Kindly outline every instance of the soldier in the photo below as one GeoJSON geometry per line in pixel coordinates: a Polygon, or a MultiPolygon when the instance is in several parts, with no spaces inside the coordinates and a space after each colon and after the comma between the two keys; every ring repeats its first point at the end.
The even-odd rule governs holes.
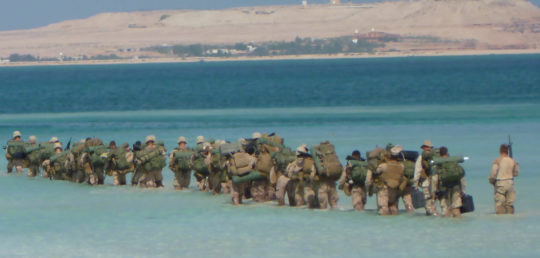
{"type": "Polygon", "coordinates": [[[94,185],[100,185],[104,184],[105,176],[104,172],[105,160],[107,156],[107,148],[100,139],[96,138],[87,138],[85,142],[87,148],[84,153],[81,157],[80,161],[84,169],[89,184],[94,185]]]}
{"type": "Polygon", "coordinates": [[[68,166],[69,152],[63,152],[61,143],[58,142],[54,144],[54,148],[55,154],[48,160],[44,161],[43,166],[47,168],[52,179],[59,180],[69,180],[71,179],[68,173],[68,166]]]}
{"type": "Polygon", "coordinates": [[[51,171],[52,173],[50,166],[43,166],[44,162],[44,161],[48,161],[54,154],[55,156],[55,147],[54,147],[57,143],[61,145],[63,145],[62,144],[57,137],[51,137],[51,138],[48,142],[44,143],[41,144],[45,145],[45,147],[42,151],[42,159],[43,177],[46,178],[51,178],[51,171]]]}
{"type": "Polygon", "coordinates": [[[262,136],[260,132],[254,132],[252,137],[256,142],[256,147],[255,154],[256,160],[256,165],[255,169],[265,176],[265,178],[254,180],[252,181],[251,192],[252,197],[255,202],[263,202],[271,200],[268,194],[268,190],[270,187],[268,177],[271,174],[275,173],[274,170],[275,169],[273,164],[270,152],[272,147],[267,144],[261,144],[259,140],[262,136]]]}
{"type": "Polygon", "coordinates": [[[192,163],[194,172],[194,176],[196,177],[198,189],[202,191],[209,191],[208,184],[208,177],[210,172],[211,154],[211,145],[204,140],[206,139],[202,136],[198,136],[196,139],[196,145],[195,152],[192,158],[192,163]]]}
{"type": "MultiPolygon", "coordinates": [[[[460,182],[454,185],[447,186],[440,179],[440,175],[442,166],[437,165],[435,168],[437,172],[433,178],[433,183],[437,188],[436,192],[440,200],[441,206],[441,215],[447,217],[451,215],[456,218],[461,217],[461,213],[460,209],[462,205],[462,200],[461,198],[465,193],[466,182],[464,177],[461,178],[460,182]]],[[[441,158],[448,158],[449,156],[448,149],[443,146],[440,149],[440,154],[441,158]]],[[[454,166],[459,166],[456,161],[454,166]]]]}
{"type": "Polygon", "coordinates": [[[374,174],[376,176],[375,183],[377,187],[377,200],[378,210],[380,215],[398,215],[398,204],[400,192],[405,186],[406,182],[403,177],[405,169],[403,163],[398,161],[402,148],[402,147],[398,145],[390,148],[390,157],[388,161],[377,166],[377,168],[374,174]]]}
{"type": "Polygon", "coordinates": [[[432,215],[437,216],[439,215],[435,208],[435,187],[432,187],[433,175],[431,172],[429,161],[433,158],[433,146],[430,140],[425,140],[421,148],[423,150],[422,154],[418,156],[415,165],[414,179],[414,183],[413,187],[417,189],[421,185],[426,202],[425,207],[426,215],[428,216],[432,215]]]}
{"type": "MultiPolygon", "coordinates": [[[[290,188],[287,190],[289,197],[293,188],[295,191],[295,199],[296,205],[301,206],[307,204],[309,208],[318,208],[319,204],[315,190],[316,188],[316,170],[315,165],[306,145],[302,143],[296,150],[297,157],[295,161],[288,165],[287,169],[288,176],[291,180],[293,184],[292,186],[285,185],[285,188],[290,188]]],[[[279,182],[280,186],[277,191],[280,192],[286,190],[281,186],[285,182],[279,182]]],[[[278,199],[281,199],[281,193],[278,194],[278,199]]]]}
{"type": "Polygon", "coordinates": [[[29,141],[30,145],[27,149],[33,149],[32,151],[28,151],[27,157],[29,161],[29,165],[27,175],[29,177],[34,177],[38,175],[39,175],[39,156],[40,152],[39,150],[39,146],[37,146],[37,140],[36,136],[33,135],[29,137],[29,141]]]}
{"type": "Polygon", "coordinates": [[[191,176],[191,166],[190,161],[194,152],[191,149],[187,147],[187,141],[184,136],[180,136],[177,141],[178,147],[174,149],[169,158],[169,169],[173,172],[175,176],[173,185],[176,190],[188,189],[189,187],[191,176]]]}
{"type": "Polygon", "coordinates": [[[513,179],[519,175],[519,165],[513,158],[508,156],[509,150],[509,146],[505,144],[502,144],[499,150],[500,156],[494,160],[489,178],[489,182],[493,185],[495,190],[494,194],[495,206],[495,210],[496,214],[514,214],[514,203],[516,196],[513,179]]]}
{"type": "Polygon", "coordinates": [[[163,187],[162,183],[162,179],[161,172],[162,168],[166,166],[165,155],[166,151],[162,145],[156,145],[156,137],[153,135],[148,135],[145,140],[146,145],[143,151],[140,156],[141,157],[137,156],[137,162],[139,166],[142,166],[144,175],[141,181],[141,187],[163,187]]]}
{"type": "MultiPolygon", "coordinates": [[[[243,171],[247,172],[252,171],[255,166],[256,160],[257,159],[253,156],[253,152],[236,152],[228,161],[228,167],[234,178],[234,171],[243,171]],[[242,165],[240,168],[240,163],[242,165]]],[[[242,204],[242,201],[248,191],[248,187],[251,182],[250,180],[236,182],[233,180],[232,182],[231,197],[233,205],[237,205],[242,204]]],[[[238,172],[238,174],[243,174],[243,172],[238,172]]]]}
{"type": "Polygon", "coordinates": [[[16,173],[23,173],[23,160],[25,152],[24,151],[24,144],[21,140],[22,134],[18,131],[14,131],[12,135],[12,140],[8,141],[7,145],[6,154],[6,158],[8,162],[7,167],[7,174],[12,173],[13,167],[15,167],[16,173]]]}
{"type": "MultiPolygon", "coordinates": [[[[132,186],[136,186],[141,182],[144,175],[143,170],[144,169],[140,166],[136,165],[134,168],[133,175],[131,180],[131,184],[132,186]]],[[[138,157],[142,150],[143,149],[141,141],[136,141],[133,145],[133,158],[135,161],[137,156],[138,157]]]]}
{"type": "Polygon", "coordinates": [[[357,150],[353,151],[351,156],[347,157],[348,161],[346,166],[344,167],[342,175],[339,181],[339,189],[343,190],[345,194],[351,196],[353,208],[358,211],[363,211],[366,203],[367,203],[367,192],[366,183],[367,175],[372,173],[368,166],[367,162],[361,156],[360,152],[357,150]]]}

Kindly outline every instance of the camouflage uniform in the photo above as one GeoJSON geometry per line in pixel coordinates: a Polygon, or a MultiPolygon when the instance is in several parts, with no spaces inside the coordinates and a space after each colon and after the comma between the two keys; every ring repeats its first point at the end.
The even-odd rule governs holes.
{"type": "MultiPolygon", "coordinates": [[[[346,195],[351,195],[352,205],[355,210],[360,211],[364,210],[365,206],[367,202],[367,183],[365,182],[349,182],[349,178],[352,181],[350,173],[351,168],[352,169],[350,161],[344,168],[340,179],[338,185],[339,185],[339,189],[343,189],[346,195]]],[[[372,175],[371,170],[368,170],[367,174],[371,177],[372,175]]]]}
{"type": "MultiPolygon", "coordinates": [[[[376,184],[378,189],[377,194],[377,200],[378,210],[380,215],[398,215],[398,203],[400,195],[400,187],[404,187],[403,173],[405,168],[402,162],[398,162],[396,159],[390,159],[389,161],[379,165],[376,170],[375,174],[377,175],[376,184]]],[[[392,155],[398,155],[401,150],[400,146],[392,147],[392,155]]]]}
{"type": "Polygon", "coordinates": [[[519,165],[515,160],[506,155],[502,155],[494,160],[489,178],[490,183],[494,185],[495,210],[497,214],[514,214],[514,203],[516,196],[513,179],[519,175],[519,165]]]}
{"type": "Polygon", "coordinates": [[[180,147],[175,148],[169,157],[169,168],[174,174],[174,180],[173,185],[175,189],[180,190],[189,188],[190,181],[191,177],[191,169],[187,170],[180,170],[176,165],[175,153],[178,152],[182,152],[191,151],[188,147],[184,146],[185,147],[180,147]]]}
{"type": "MultiPolygon", "coordinates": [[[[428,171],[424,170],[422,156],[424,155],[419,155],[415,163],[414,182],[414,187],[418,188],[421,185],[425,200],[425,207],[426,215],[439,215],[435,208],[435,201],[436,197],[435,192],[436,188],[433,182],[433,175],[428,175],[428,171]]],[[[426,141],[422,147],[426,146],[431,148],[431,141],[426,141]]]]}

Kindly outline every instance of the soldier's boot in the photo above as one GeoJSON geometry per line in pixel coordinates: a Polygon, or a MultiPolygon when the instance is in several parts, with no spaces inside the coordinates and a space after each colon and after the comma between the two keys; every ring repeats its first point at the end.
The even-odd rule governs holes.
{"type": "Polygon", "coordinates": [[[496,214],[505,214],[506,212],[506,210],[504,206],[502,205],[496,205],[495,210],[496,214]]]}
{"type": "Polygon", "coordinates": [[[452,210],[452,214],[454,218],[461,218],[461,213],[460,208],[453,208],[452,210]]]}
{"type": "Polygon", "coordinates": [[[506,207],[506,213],[509,214],[514,214],[514,207],[513,205],[509,205],[507,206],[506,207]]]}
{"type": "Polygon", "coordinates": [[[12,173],[13,167],[13,166],[11,162],[12,161],[8,161],[7,168],[7,172],[8,174],[12,173]]]}

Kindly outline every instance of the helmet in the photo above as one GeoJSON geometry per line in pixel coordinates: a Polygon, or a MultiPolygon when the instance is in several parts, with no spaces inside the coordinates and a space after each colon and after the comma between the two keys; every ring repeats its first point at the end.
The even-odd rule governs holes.
{"type": "Polygon", "coordinates": [[[49,142],[54,143],[60,142],[59,141],[57,137],[52,137],[49,141],[49,142]]]}
{"type": "Polygon", "coordinates": [[[145,140],[145,143],[147,143],[151,141],[154,142],[156,142],[156,137],[153,135],[148,135],[145,140]]]}
{"type": "Polygon", "coordinates": [[[182,142],[187,143],[187,141],[185,137],[184,136],[180,136],[178,139],[177,143],[181,143],[182,142]]]}
{"type": "Polygon", "coordinates": [[[296,150],[296,155],[299,155],[303,153],[308,153],[308,149],[306,145],[304,144],[300,145],[296,150]]]}
{"type": "Polygon", "coordinates": [[[205,138],[202,136],[197,136],[196,141],[197,144],[205,142],[205,138]]]}
{"type": "Polygon", "coordinates": [[[262,136],[260,132],[255,132],[252,134],[252,138],[255,139],[261,138],[262,136]]]}
{"type": "Polygon", "coordinates": [[[13,137],[11,138],[22,137],[22,135],[20,131],[14,131],[13,133],[13,137]]]}
{"type": "Polygon", "coordinates": [[[57,148],[62,149],[62,144],[58,142],[54,144],[54,149],[59,149],[57,148]]]}
{"type": "Polygon", "coordinates": [[[398,156],[401,152],[403,149],[403,147],[399,145],[395,145],[397,146],[392,147],[390,151],[392,156],[398,156]]]}
{"type": "Polygon", "coordinates": [[[29,137],[29,142],[32,143],[36,143],[37,141],[37,137],[33,135],[29,137]]]}

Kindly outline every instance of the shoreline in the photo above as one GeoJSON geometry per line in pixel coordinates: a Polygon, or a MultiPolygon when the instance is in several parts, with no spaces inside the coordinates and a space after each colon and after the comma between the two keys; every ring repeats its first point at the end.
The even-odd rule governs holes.
{"type": "Polygon", "coordinates": [[[237,57],[193,57],[183,58],[179,57],[155,58],[129,59],[101,60],[65,61],[49,61],[0,63],[0,67],[48,66],[92,65],[107,65],[130,64],[146,64],[169,63],[185,63],[208,62],[224,62],[247,61],[273,61],[296,60],[313,60],[336,59],[353,59],[376,58],[422,57],[462,56],[476,56],[499,55],[511,55],[534,54],[540,54],[540,49],[504,49],[502,50],[470,50],[448,51],[433,51],[411,52],[378,52],[371,54],[367,53],[363,54],[336,54],[328,55],[324,54],[308,55],[258,56],[251,57],[247,56],[237,57]]]}

